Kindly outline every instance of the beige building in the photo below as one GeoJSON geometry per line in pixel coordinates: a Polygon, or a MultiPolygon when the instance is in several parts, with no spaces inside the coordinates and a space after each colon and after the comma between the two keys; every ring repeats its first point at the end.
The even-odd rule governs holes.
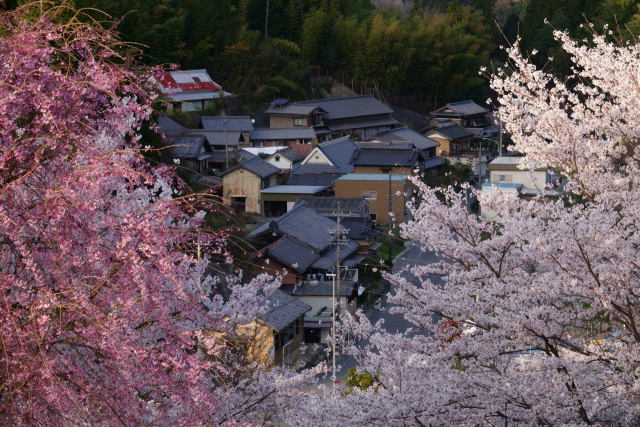
{"type": "Polygon", "coordinates": [[[276,175],[280,170],[259,157],[255,157],[244,162],[237,166],[226,171],[221,175],[223,180],[223,198],[224,204],[232,206],[238,213],[242,212],[262,214],[262,202],[260,190],[276,185],[276,175]]]}
{"type": "Polygon", "coordinates": [[[498,157],[488,164],[489,176],[490,183],[501,183],[522,184],[525,190],[543,191],[548,183],[548,168],[538,163],[527,162],[525,157],[498,157]]]}
{"type": "Polygon", "coordinates": [[[397,225],[404,220],[406,207],[406,201],[411,193],[411,188],[408,180],[408,176],[403,174],[367,174],[353,173],[342,176],[335,181],[335,193],[336,197],[361,197],[368,201],[370,209],[371,218],[378,224],[388,224],[394,221],[397,225]],[[388,215],[392,212],[393,216],[388,215]]]}

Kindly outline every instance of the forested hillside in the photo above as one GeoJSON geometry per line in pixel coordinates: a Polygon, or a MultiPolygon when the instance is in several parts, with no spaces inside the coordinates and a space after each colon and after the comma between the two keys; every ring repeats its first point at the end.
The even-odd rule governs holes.
{"type": "Polygon", "coordinates": [[[551,56],[556,58],[550,66],[560,74],[566,70],[567,58],[552,37],[552,28],[563,29],[580,38],[587,35],[586,20],[594,23],[598,30],[607,22],[618,39],[627,39],[640,32],[640,11],[636,0],[474,0],[468,1],[422,0],[408,1],[328,0],[75,0],[77,6],[99,8],[120,19],[119,28],[124,38],[147,46],[145,61],[152,64],[176,63],[185,68],[207,68],[226,89],[242,96],[244,103],[256,104],[281,96],[297,99],[319,95],[318,87],[337,81],[359,93],[374,93],[385,101],[426,110],[446,101],[470,98],[480,100],[487,94],[485,80],[477,74],[481,66],[500,61],[497,46],[513,40],[519,32],[526,50],[537,50],[540,66],[551,56]]]}

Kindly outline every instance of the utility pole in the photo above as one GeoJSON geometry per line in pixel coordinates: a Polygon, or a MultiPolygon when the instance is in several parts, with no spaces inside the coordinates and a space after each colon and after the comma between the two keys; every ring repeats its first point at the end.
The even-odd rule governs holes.
{"type": "Polygon", "coordinates": [[[392,238],[392,226],[393,228],[392,217],[393,213],[392,208],[393,199],[392,188],[392,178],[391,171],[389,171],[388,178],[388,210],[389,222],[388,245],[388,255],[387,259],[389,267],[391,266],[392,262],[391,252],[392,238]]]}
{"type": "Polygon", "coordinates": [[[501,119],[499,122],[499,156],[502,156],[503,135],[503,127],[501,119]]]}
{"type": "Polygon", "coordinates": [[[338,201],[338,209],[336,217],[336,228],[330,232],[334,236],[336,248],[336,269],[333,275],[332,290],[332,334],[332,380],[334,385],[336,382],[336,331],[337,309],[336,295],[340,298],[341,277],[340,276],[341,271],[340,258],[340,250],[341,246],[347,243],[347,239],[345,231],[341,226],[342,210],[338,201]]]}

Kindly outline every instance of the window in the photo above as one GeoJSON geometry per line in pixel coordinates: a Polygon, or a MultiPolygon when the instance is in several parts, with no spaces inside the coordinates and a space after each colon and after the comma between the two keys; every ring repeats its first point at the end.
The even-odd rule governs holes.
{"type": "Polygon", "coordinates": [[[311,141],[307,139],[303,139],[299,141],[299,144],[310,144],[311,142],[311,141]]]}
{"type": "Polygon", "coordinates": [[[377,214],[370,214],[370,219],[374,222],[375,222],[377,218],[377,214]]]}
{"type": "Polygon", "coordinates": [[[377,198],[377,192],[375,191],[364,191],[362,192],[362,196],[364,199],[371,200],[376,200],[377,198]]]}
{"type": "Polygon", "coordinates": [[[304,126],[306,125],[305,120],[305,118],[301,117],[294,117],[293,120],[293,125],[296,126],[304,126]]]}
{"type": "Polygon", "coordinates": [[[512,175],[498,175],[498,181],[501,182],[512,182],[512,175]]]}
{"type": "Polygon", "coordinates": [[[276,162],[280,162],[280,157],[278,154],[276,157],[275,155],[275,160],[276,162]]]}
{"type": "Polygon", "coordinates": [[[262,179],[262,189],[268,188],[270,185],[270,177],[267,177],[262,179]]]}
{"type": "Polygon", "coordinates": [[[223,145],[213,145],[212,148],[213,150],[218,151],[223,151],[225,150],[225,146],[223,145]]]}

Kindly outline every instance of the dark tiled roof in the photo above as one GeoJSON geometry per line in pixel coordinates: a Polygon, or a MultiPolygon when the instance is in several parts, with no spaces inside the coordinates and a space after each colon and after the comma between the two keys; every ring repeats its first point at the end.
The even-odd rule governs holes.
{"type": "Polygon", "coordinates": [[[338,210],[338,204],[344,217],[364,217],[369,218],[369,204],[366,199],[355,197],[302,197],[298,199],[298,203],[305,203],[311,208],[321,215],[331,217],[335,217],[338,210]]]}
{"type": "Polygon", "coordinates": [[[405,167],[413,167],[416,163],[418,159],[418,152],[413,149],[393,149],[385,148],[381,149],[373,148],[360,148],[354,153],[354,157],[352,163],[356,166],[386,166],[390,167],[394,166],[405,167]]]}
{"type": "Polygon", "coordinates": [[[296,115],[308,115],[312,113],[318,106],[314,105],[303,105],[299,103],[290,103],[280,106],[271,104],[266,111],[267,114],[296,115]]]}
{"type": "Polygon", "coordinates": [[[279,262],[301,274],[308,269],[314,262],[320,258],[320,255],[316,252],[291,238],[285,236],[274,243],[265,249],[265,253],[279,262]]]}
{"type": "Polygon", "coordinates": [[[337,172],[342,173],[349,173],[353,171],[353,165],[350,163],[354,152],[357,148],[353,140],[348,137],[344,137],[336,140],[329,141],[322,143],[317,146],[322,153],[337,167],[337,172]]]}
{"type": "Polygon", "coordinates": [[[158,118],[157,122],[160,132],[168,136],[171,135],[175,135],[180,134],[188,130],[183,126],[166,115],[162,114],[158,118]]]}
{"type": "Polygon", "coordinates": [[[391,116],[380,116],[378,117],[358,117],[328,122],[327,127],[332,131],[337,131],[353,129],[358,129],[374,127],[384,127],[397,125],[399,122],[391,116]]]}
{"type": "Polygon", "coordinates": [[[327,112],[326,119],[332,120],[373,115],[390,114],[394,111],[370,94],[365,96],[358,96],[337,98],[319,99],[298,102],[295,104],[310,105],[315,105],[320,107],[327,112]]]}
{"type": "Polygon", "coordinates": [[[291,175],[287,181],[287,185],[315,185],[329,187],[333,187],[335,183],[335,180],[341,176],[341,174],[306,174],[304,175],[291,175]]]}
{"type": "Polygon", "coordinates": [[[432,130],[427,133],[427,136],[433,135],[439,133],[452,140],[454,140],[469,137],[474,135],[462,127],[458,125],[454,124],[449,126],[437,128],[432,130]]]}
{"type": "MultiPolygon", "coordinates": [[[[334,268],[336,263],[336,258],[337,250],[335,245],[332,245],[331,248],[315,261],[312,265],[313,268],[320,270],[330,270],[334,268]]],[[[346,244],[343,244],[340,248],[340,259],[341,261],[348,257],[357,251],[359,247],[357,243],[349,239],[346,244]]]]}
{"type": "Polygon", "coordinates": [[[482,114],[489,112],[490,111],[470,100],[449,103],[445,106],[431,113],[436,116],[444,115],[445,116],[458,116],[460,117],[473,115],[482,114]]]}
{"type": "MultiPolygon", "coordinates": [[[[293,288],[291,291],[294,296],[333,296],[333,281],[316,281],[318,282],[304,283],[293,288]]],[[[348,297],[352,295],[355,284],[353,281],[341,281],[341,285],[339,291],[339,296],[348,297]]]]}
{"type": "Polygon", "coordinates": [[[201,119],[201,125],[204,130],[225,131],[225,120],[226,122],[226,131],[236,131],[249,132],[253,131],[254,127],[249,116],[203,116],[201,119]]]}
{"type": "Polygon", "coordinates": [[[429,169],[441,166],[445,162],[444,158],[440,157],[431,157],[433,158],[426,159],[423,164],[423,168],[425,169],[429,169]]]}
{"type": "Polygon", "coordinates": [[[176,135],[167,137],[167,142],[169,145],[169,150],[171,155],[177,158],[197,158],[200,154],[205,143],[206,139],[203,135],[176,135]]]}
{"type": "Polygon", "coordinates": [[[237,131],[230,131],[226,132],[222,131],[212,131],[201,129],[195,129],[186,131],[190,134],[196,134],[205,136],[210,145],[238,146],[240,143],[241,132],[237,131]]]}
{"type": "Polygon", "coordinates": [[[273,154],[272,157],[276,155],[280,155],[286,158],[295,163],[300,161],[304,159],[304,156],[303,156],[295,150],[289,147],[288,147],[273,154]]]}
{"type": "Polygon", "coordinates": [[[414,147],[418,150],[423,150],[437,147],[441,144],[413,130],[406,127],[402,127],[381,132],[369,139],[370,140],[378,140],[387,142],[400,141],[407,141],[413,144],[414,147]]]}
{"type": "Polygon", "coordinates": [[[292,237],[296,240],[307,245],[317,251],[323,250],[331,243],[332,239],[329,232],[337,227],[334,221],[320,215],[306,205],[298,203],[291,210],[278,218],[261,225],[251,232],[248,236],[250,238],[256,237],[266,232],[269,232],[275,229],[282,234],[288,235],[292,237]]]}
{"type": "Polygon", "coordinates": [[[239,165],[225,171],[221,176],[223,176],[237,169],[242,168],[248,170],[262,178],[264,178],[279,172],[280,169],[270,164],[261,158],[259,157],[255,157],[245,161],[239,165]]]}
{"type": "Polygon", "coordinates": [[[370,217],[364,217],[360,218],[344,218],[341,223],[348,231],[348,237],[351,239],[368,239],[373,238],[379,235],[380,233],[375,227],[370,217]]]}
{"type": "Polygon", "coordinates": [[[256,128],[251,135],[251,140],[276,140],[299,139],[312,139],[316,137],[315,130],[311,127],[296,127],[292,128],[256,128]]]}
{"type": "Polygon", "coordinates": [[[297,175],[320,174],[339,174],[340,170],[336,166],[325,164],[320,164],[309,163],[305,164],[300,164],[293,168],[291,172],[292,175],[297,175]]]}
{"type": "Polygon", "coordinates": [[[292,296],[276,288],[271,294],[266,297],[266,301],[269,307],[268,311],[258,318],[279,332],[312,308],[311,306],[292,296]]]}

